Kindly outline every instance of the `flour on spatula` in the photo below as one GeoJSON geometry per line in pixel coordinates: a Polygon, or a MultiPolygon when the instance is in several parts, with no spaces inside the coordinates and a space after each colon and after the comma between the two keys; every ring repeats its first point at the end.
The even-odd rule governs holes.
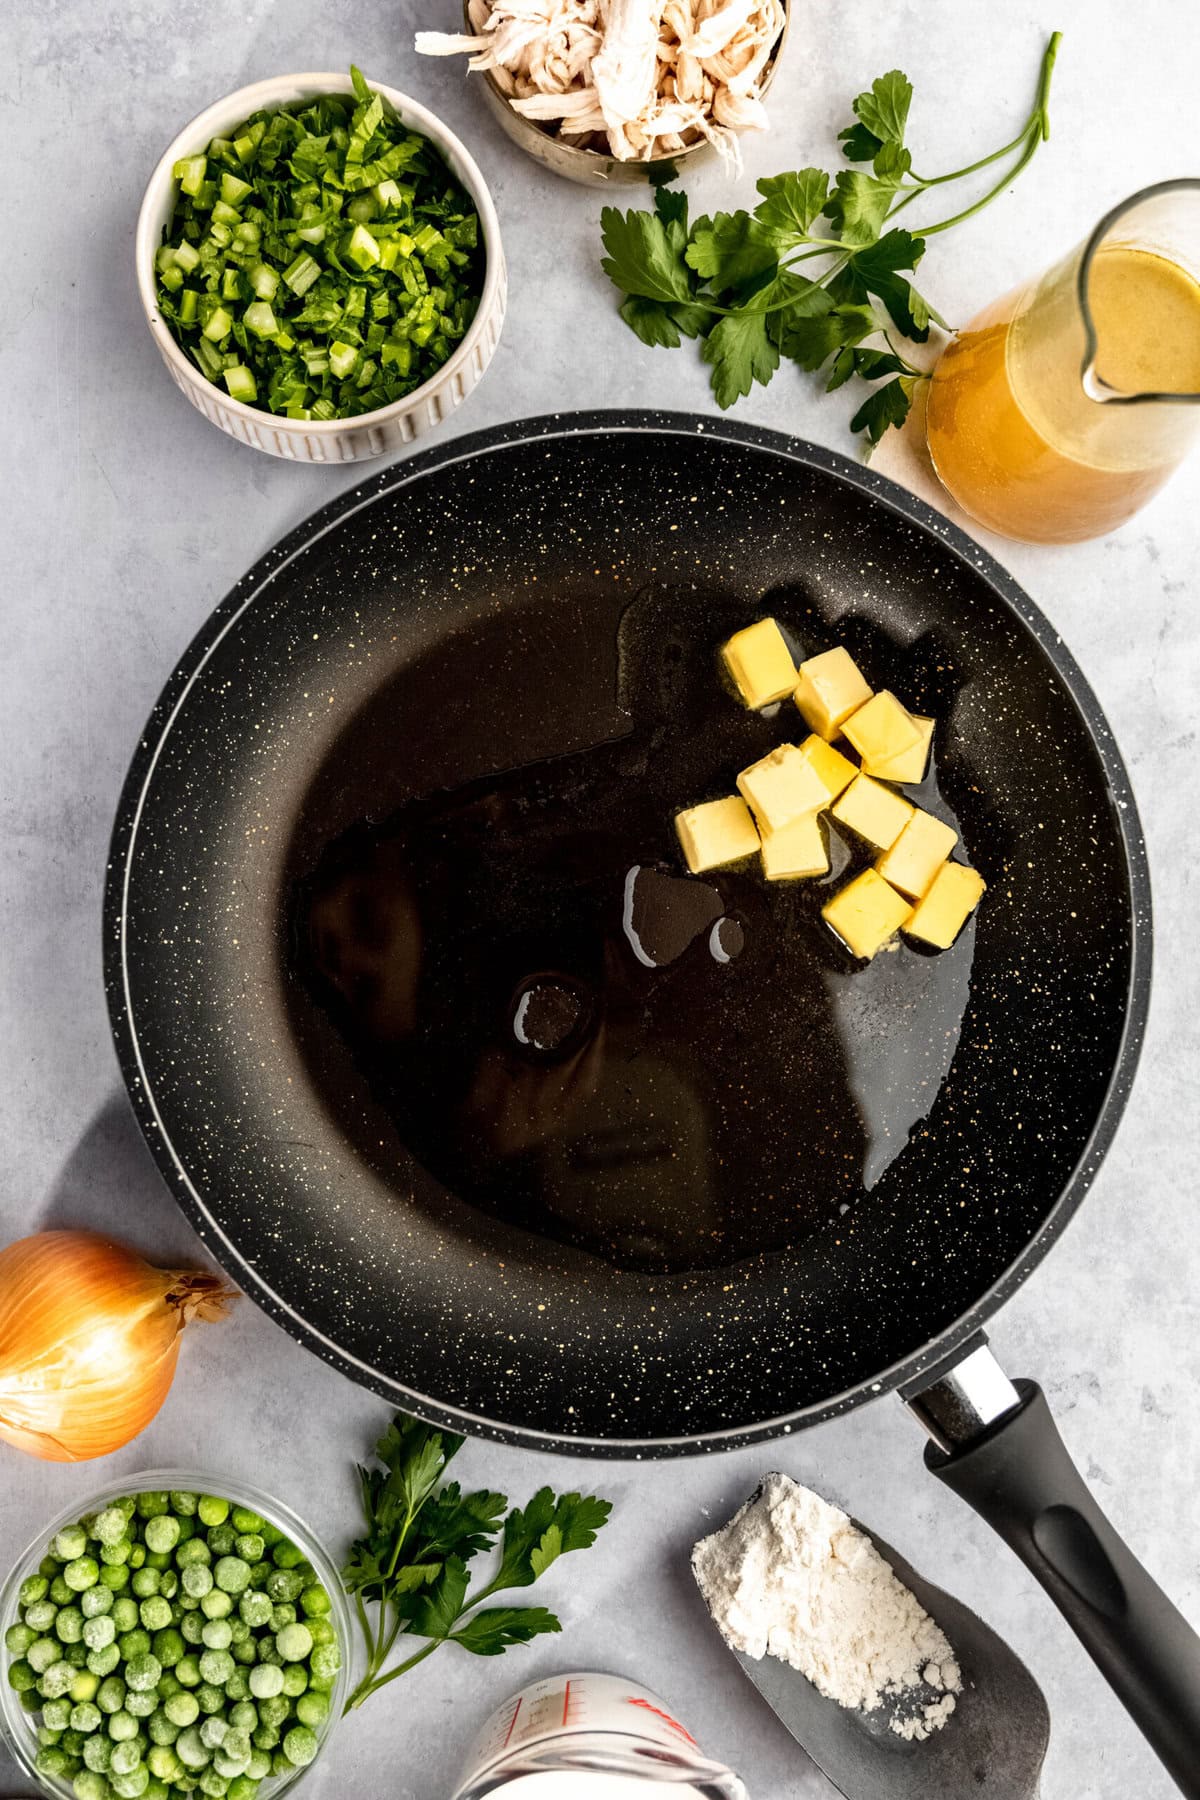
{"type": "Polygon", "coordinates": [[[870,1711],[887,1706],[891,1728],[905,1739],[923,1739],[946,1724],[961,1688],[961,1674],[949,1641],[865,1535],[843,1512],[785,1475],[774,1472],[726,1527],[696,1544],[691,1565],[712,1617],[730,1646],[756,1659],[768,1653],[798,1669],[822,1693],[847,1708],[870,1711]]]}

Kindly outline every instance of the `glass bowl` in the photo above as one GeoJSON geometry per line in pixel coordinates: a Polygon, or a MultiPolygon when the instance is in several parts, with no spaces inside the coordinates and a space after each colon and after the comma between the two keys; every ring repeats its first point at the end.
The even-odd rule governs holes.
{"type": "Polygon", "coordinates": [[[221,1497],[260,1514],[302,1550],[331,1598],[330,1615],[342,1654],[341,1666],[330,1694],[330,1712],[316,1729],[320,1749],[312,1763],[288,1773],[262,1779],[258,1800],[274,1800],[290,1790],[324,1755],[350,1690],[355,1641],[350,1609],[335,1565],[304,1522],[286,1505],[245,1482],[187,1468],[170,1467],[138,1471],[111,1482],[62,1511],[43,1528],[12,1569],[0,1593],[0,1732],[27,1778],[55,1800],[75,1800],[71,1782],[37,1769],[37,1728],[33,1716],[23,1710],[18,1694],[8,1685],[7,1672],[12,1656],[3,1645],[3,1636],[18,1617],[18,1594],[24,1580],[35,1573],[56,1532],[123,1496],[149,1491],[193,1492],[221,1497]]]}

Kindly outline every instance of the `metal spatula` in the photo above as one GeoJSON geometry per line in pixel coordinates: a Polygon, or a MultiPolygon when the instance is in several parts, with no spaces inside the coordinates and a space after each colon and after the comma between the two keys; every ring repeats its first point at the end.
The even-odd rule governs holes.
{"type": "Polygon", "coordinates": [[[1043,1694],[1025,1665],[997,1633],[954,1597],[925,1580],[883,1540],[869,1533],[880,1553],[948,1637],[962,1669],[963,1688],[948,1724],[923,1741],[906,1741],[890,1728],[884,1706],[869,1714],[845,1708],[822,1695],[801,1673],[771,1655],[758,1660],[733,1652],[742,1669],[808,1755],[848,1800],[1037,1800],[1039,1778],[1049,1739],[1049,1714],[1043,1694]]]}

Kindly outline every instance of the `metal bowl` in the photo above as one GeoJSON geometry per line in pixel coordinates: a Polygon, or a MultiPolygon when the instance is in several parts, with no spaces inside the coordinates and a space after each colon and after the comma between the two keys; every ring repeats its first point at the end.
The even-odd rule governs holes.
{"type": "MultiPolygon", "coordinates": [[[[623,186],[656,185],[671,179],[681,164],[690,167],[716,156],[716,149],[706,138],[668,156],[625,162],[608,152],[586,149],[565,143],[544,126],[517,113],[491,70],[478,73],[487,106],[511,141],[551,172],[583,186],[623,186]]],[[[760,97],[766,96],[773,82],[788,38],[791,18],[791,4],[785,4],[783,27],[761,80],[760,97]]],[[[464,18],[467,31],[474,29],[464,0],[464,18]]]]}

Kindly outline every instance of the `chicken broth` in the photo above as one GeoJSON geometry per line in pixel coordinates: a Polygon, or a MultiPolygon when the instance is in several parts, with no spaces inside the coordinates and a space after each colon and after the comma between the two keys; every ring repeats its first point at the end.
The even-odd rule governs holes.
{"type": "MultiPolygon", "coordinates": [[[[294,889],[293,972],[352,1053],[338,1057],[320,1031],[306,1033],[314,1077],[366,1158],[387,1162],[395,1185],[408,1152],[458,1199],[509,1225],[624,1267],[658,1272],[732,1263],[753,1253],[795,1244],[831,1223],[879,1180],[933,1104],[954,1050],[968,994],[974,927],[941,957],[904,945],[861,968],[822,925],[821,908],[835,886],[871,860],[870,847],[832,827],[827,877],[766,884],[749,865],[687,875],[671,827],[681,796],[727,793],[735,772],[806,729],[792,704],[748,712],[718,678],[720,644],[762,610],[723,595],[650,588],[619,613],[600,602],[579,612],[590,637],[556,665],[565,692],[543,697],[521,647],[553,633],[565,602],[552,596],[518,619],[493,615],[452,640],[454,680],[490,697],[484,714],[467,711],[446,755],[459,768],[502,759],[506,716],[518,735],[542,709],[563,750],[493,775],[428,783],[384,817],[364,818],[317,855],[294,889]],[[399,1141],[383,1146],[361,1103],[364,1083],[399,1141]]],[[[836,629],[921,712],[947,717],[954,697],[943,654],[919,640],[902,651],[876,629],[854,619],[836,629]]],[[[379,719],[421,719],[440,683],[417,658],[334,756],[379,755],[379,719]]],[[[771,597],[784,628],[808,611],[799,593],[771,597]]],[[[932,770],[913,796],[951,820],[932,770]]],[[[798,658],[827,645],[804,637],[791,640],[798,658]]],[[[390,751],[404,754],[403,726],[390,751]]]]}

